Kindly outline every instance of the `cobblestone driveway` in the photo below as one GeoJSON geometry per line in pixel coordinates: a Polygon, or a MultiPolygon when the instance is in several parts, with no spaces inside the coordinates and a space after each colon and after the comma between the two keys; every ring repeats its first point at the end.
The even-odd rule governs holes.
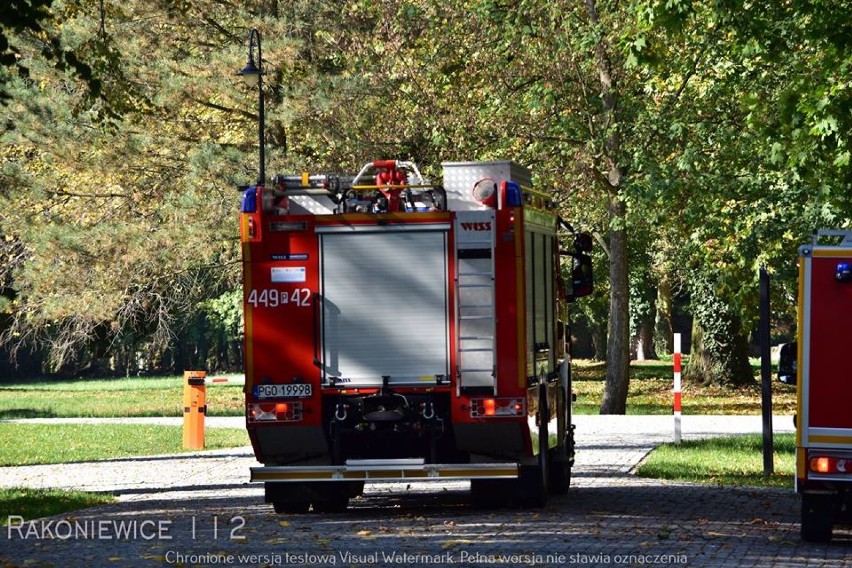
{"type": "MultiPolygon", "coordinates": [[[[579,454],[572,489],[566,497],[553,498],[544,511],[478,510],[467,503],[466,484],[374,485],[343,514],[277,516],[262,501],[262,490],[243,483],[253,459],[249,450],[210,452],[191,457],[130,460],[32,468],[0,468],[0,485],[64,485],[116,491],[122,494],[121,502],[31,524],[11,523],[0,536],[0,560],[7,566],[299,566],[545,565],[556,566],[843,566],[852,565],[852,532],[842,532],[830,546],[801,543],[798,533],[798,499],[790,489],[741,490],[637,479],[628,472],[657,443],[671,437],[669,417],[578,417],[579,454]]],[[[699,420],[684,418],[684,438],[759,429],[759,419],[720,417],[699,420]]],[[[776,418],[776,430],[789,430],[784,421],[776,418]]]]}

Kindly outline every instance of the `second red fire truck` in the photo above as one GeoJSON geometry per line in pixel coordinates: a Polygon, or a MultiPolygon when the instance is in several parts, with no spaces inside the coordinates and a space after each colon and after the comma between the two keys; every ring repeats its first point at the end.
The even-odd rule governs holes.
{"type": "Polygon", "coordinates": [[[797,385],[796,444],[796,488],[802,497],[801,520],[801,535],[806,540],[819,542],[830,541],[835,523],[852,523],[852,381],[849,370],[844,367],[843,358],[852,341],[852,231],[822,230],[815,233],[811,244],[799,248],[798,342],[782,346],[779,374],[783,382],[797,385]]]}
{"type": "Polygon", "coordinates": [[[513,162],[444,163],[441,183],[431,183],[412,162],[385,160],[368,163],[357,174],[276,176],[271,187],[252,187],[243,196],[241,226],[244,278],[246,400],[247,426],[256,456],[263,466],[251,469],[252,481],[264,482],[266,499],[279,512],[338,511],[370,481],[469,479],[475,499],[541,506],[549,492],[567,492],[574,455],[566,303],[591,292],[591,238],[576,233],[560,219],[550,196],[532,189],[530,172],[513,162]],[[563,260],[571,264],[569,283],[561,278],[563,260]],[[564,234],[574,247],[563,253],[559,237],[564,234]]]}

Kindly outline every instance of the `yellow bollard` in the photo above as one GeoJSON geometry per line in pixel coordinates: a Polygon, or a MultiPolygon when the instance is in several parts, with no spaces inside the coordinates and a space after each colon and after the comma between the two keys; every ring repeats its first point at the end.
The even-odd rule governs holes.
{"type": "Polygon", "coordinates": [[[183,447],[187,449],[204,449],[204,422],[206,411],[206,389],[205,385],[206,371],[184,371],[183,407],[183,447]]]}

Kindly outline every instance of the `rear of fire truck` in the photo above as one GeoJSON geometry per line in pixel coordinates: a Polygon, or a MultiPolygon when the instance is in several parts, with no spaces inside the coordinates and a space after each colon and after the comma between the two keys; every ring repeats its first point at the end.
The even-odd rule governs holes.
{"type": "Polygon", "coordinates": [[[475,497],[485,500],[509,499],[520,504],[543,505],[548,491],[567,491],[574,452],[570,376],[566,350],[566,294],[576,298],[592,291],[588,235],[575,235],[576,249],[572,251],[574,288],[562,284],[558,231],[563,226],[548,196],[532,190],[529,171],[511,162],[443,163],[443,183],[435,184],[424,178],[415,164],[401,161],[369,162],[355,175],[285,175],[274,178],[272,187],[251,187],[243,196],[241,223],[244,276],[246,402],[247,426],[255,454],[264,467],[252,468],[252,481],[264,482],[266,499],[279,512],[330,511],[346,508],[348,499],[361,493],[365,482],[447,479],[470,479],[475,497]]]}
{"type": "Polygon", "coordinates": [[[780,379],[789,384],[797,384],[796,447],[796,489],[802,495],[801,533],[804,540],[823,542],[831,540],[834,524],[852,522],[852,396],[852,373],[842,365],[843,358],[852,340],[852,232],[824,230],[815,233],[812,243],[799,248],[799,291],[798,320],[799,342],[783,346],[779,368],[780,379]]]}

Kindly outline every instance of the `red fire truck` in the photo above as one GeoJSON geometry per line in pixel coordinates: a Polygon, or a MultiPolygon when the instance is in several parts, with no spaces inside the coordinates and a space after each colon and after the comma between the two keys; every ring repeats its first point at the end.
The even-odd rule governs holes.
{"type": "Polygon", "coordinates": [[[823,542],[830,541],[834,524],[852,522],[852,394],[852,383],[849,372],[844,370],[842,359],[852,340],[849,326],[852,321],[852,231],[837,231],[823,230],[815,233],[812,243],[799,248],[798,343],[782,346],[779,377],[784,383],[797,384],[798,402],[796,420],[796,489],[802,495],[801,533],[804,540],[823,542]]]}
{"type": "Polygon", "coordinates": [[[443,163],[443,183],[432,184],[412,162],[385,160],[368,163],[355,175],[279,175],[270,187],[252,187],[243,194],[241,221],[244,279],[246,401],[247,427],[256,456],[263,466],[251,469],[251,480],[265,483],[265,496],[277,512],[338,511],[370,481],[470,479],[474,497],[541,506],[548,492],[567,492],[574,453],[570,371],[566,351],[566,301],[591,293],[591,240],[587,234],[573,234],[574,251],[560,253],[560,230],[574,231],[560,219],[549,195],[533,190],[529,171],[513,162],[443,163]],[[563,255],[572,258],[571,286],[563,285],[560,266],[563,255]]]}

